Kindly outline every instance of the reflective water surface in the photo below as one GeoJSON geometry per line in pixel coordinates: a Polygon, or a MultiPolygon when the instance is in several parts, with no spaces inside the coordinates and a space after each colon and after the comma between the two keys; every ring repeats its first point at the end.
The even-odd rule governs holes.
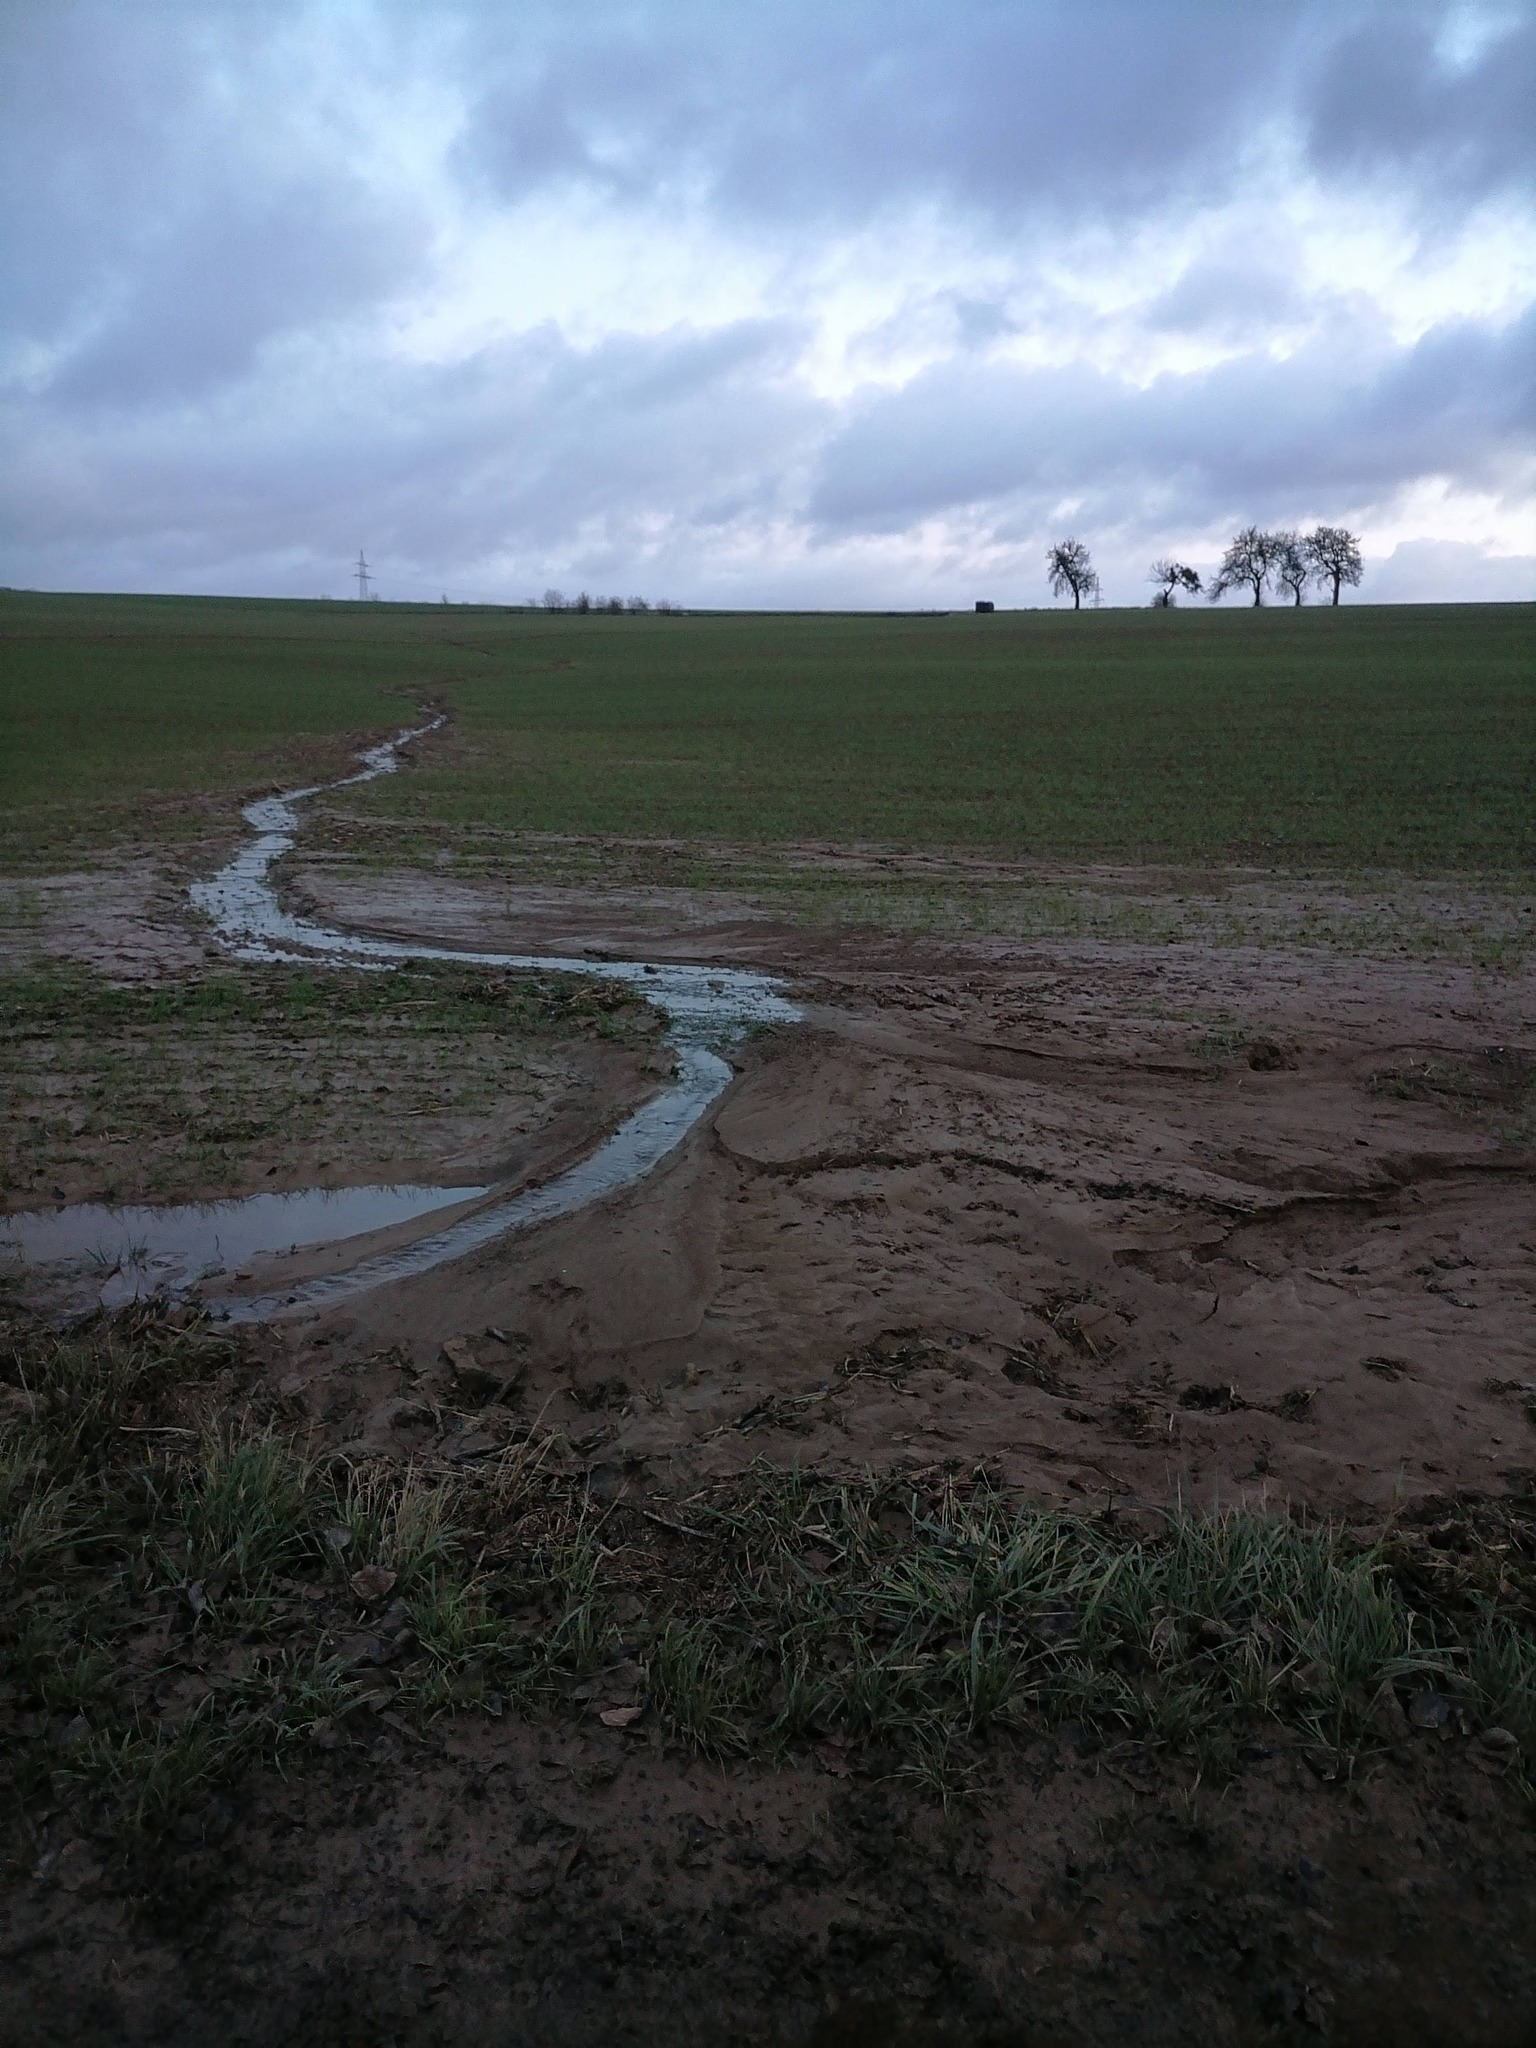
{"type": "Polygon", "coordinates": [[[359,1262],[344,1272],[324,1275],[259,1298],[233,1298],[221,1305],[233,1320],[265,1319],[296,1307],[319,1306],[391,1280],[420,1273],[471,1251],[512,1230],[572,1212],[612,1190],[639,1179],[672,1150],[731,1079],[730,1065],[703,1047],[685,1046],[680,1050],[680,1083],[643,1106],[585,1160],[550,1182],[524,1189],[455,1222],[440,1232],[359,1262]]]}
{"type": "Polygon", "coordinates": [[[800,1013],[770,978],[739,969],[461,950],[343,933],[282,912],[269,880],[271,865],[292,847],[300,825],[296,806],[326,789],[353,786],[396,771],[398,749],[443,724],[440,717],[363,753],[361,770],[332,784],[312,786],[253,802],[242,814],[258,836],[208,882],[193,885],[190,894],[233,956],[249,961],[379,967],[417,960],[582,975],[634,985],[665,1014],[678,1061],[673,1086],[643,1105],[581,1163],[546,1184],[520,1189],[404,1246],[361,1258],[349,1267],[255,1299],[229,1294],[216,1281],[250,1256],[349,1239],[496,1191],[454,1188],[371,1188],[256,1195],[200,1207],[112,1209],[85,1204],[0,1220],[0,1253],[9,1247],[35,1266],[99,1258],[106,1304],[161,1289],[180,1292],[200,1280],[209,1303],[235,1319],[265,1317],[315,1305],[430,1269],[514,1230],[572,1211],[646,1175],[676,1146],[728,1084],[732,1070],[718,1052],[752,1025],[798,1020],[800,1013]]]}
{"type": "Polygon", "coordinates": [[[109,1306],[142,1292],[181,1291],[199,1280],[230,1271],[256,1256],[306,1248],[390,1228],[485,1195],[486,1189],[404,1185],[260,1194],[203,1204],[114,1208],[97,1204],[74,1205],[0,1219],[0,1254],[18,1255],[30,1266],[90,1261],[103,1277],[101,1299],[109,1306]]]}

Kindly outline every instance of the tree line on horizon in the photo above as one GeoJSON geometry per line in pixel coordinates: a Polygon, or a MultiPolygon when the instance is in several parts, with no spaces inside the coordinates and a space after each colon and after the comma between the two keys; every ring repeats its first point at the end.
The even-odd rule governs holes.
{"type": "MultiPolygon", "coordinates": [[[[1248,588],[1255,607],[1262,605],[1265,591],[1273,584],[1290,592],[1294,605],[1301,605],[1309,582],[1331,593],[1331,603],[1338,606],[1343,585],[1359,586],[1364,572],[1358,537],[1346,528],[1321,525],[1304,535],[1294,529],[1266,530],[1250,524],[1234,536],[1208,586],[1194,568],[1170,557],[1159,558],[1148,572],[1155,589],[1154,608],[1173,608],[1180,591],[1218,601],[1227,591],[1248,588]]],[[[1070,536],[1047,550],[1047,576],[1053,595],[1072,594],[1075,608],[1099,595],[1100,583],[1087,546],[1070,536]]]]}
{"type": "Polygon", "coordinates": [[[666,599],[660,599],[653,603],[642,596],[632,596],[628,598],[593,596],[584,591],[569,599],[558,589],[550,588],[537,603],[539,608],[551,611],[567,611],[582,614],[643,614],[653,611],[662,614],[680,613],[683,608],[666,599]]]}

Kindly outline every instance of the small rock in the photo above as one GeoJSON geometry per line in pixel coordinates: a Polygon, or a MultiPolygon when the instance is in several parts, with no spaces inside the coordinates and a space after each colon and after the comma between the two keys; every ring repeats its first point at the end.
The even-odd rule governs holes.
{"type": "Polygon", "coordinates": [[[1194,1383],[1182,1388],[1178,1398],[1178,1406],[1183,1409],[1209,1413],[1228,1413],[1245,1408],[1247,1404],[1234,1386],[1208,1383],[1194,1383]]]}
{"type": "Polygon", "coordinates": [[[88,1889],[97,1883],[101,1876],[100,1867],[92,1856],[86,1843],[77,1839],[66,1845],[55,1869],[54,1878],[59,1887],[66,1892],[77,1893],[88,1889]]]}
{"type": "Polygon", "coordinates": [[[1513,1732],[1501,1726],[1491,1726],[1484,1729],[1479,1737],[1480,1745],[1490,1753],[1501,1756],[1511,1756],[1518,1752],[1519,1742],[1513,1732]]]}
{"type": "Polygon", "coordinates": [[[354,1572],[349,1579],[350,1586],[359,1599],[371,1603],[383,1600],[393,1589],[397,1581],[397,1574],[380,1565],[367,1565],[354,1572]]]}
{"type": "Polygon", "coordinates": [[[643,1705],[633,1705],[609,1708],[600,1712],[599,1721],[608,1728],[621,1730],[627,1728],[640,1718],[644,1711],[643,1705]]]}
{"type": "Polygon", "coordinates": [[[1383,1354],[1375,1354],[1361,1361],[1364,1369],[1389,1382],[1395,1382],[1401,1379],[1407,1371],[1407,1366],[1404,1360],[1383,1354]]]}
{"type": "Polygon", "coordinates": [[[32,1421],[35,1406],[33,1396],[25,1389],[7,1384],[0,1387],[0,1432],[14,1426],[24,1426],[32,1421]]]}
{"type": "Polygon", "coordinates": [[[1408,1706],[1408,1716],[1412,1725],[1422,1730],[1434,1730],[1445,1726],[1449,1722],[1451,1711],[1450,1703],[1444,1695],[1432,1689],[1425,1689],[1414,1696],[1408,1706]]]}
{"type": "Polygon", "coordinates": [[[1250,1043],[1247,1053],[1247,1063],[1251,1071],[1260,1072],[1276,1071],[1286,1068],[1290,1063],[1282,1047],[1272,1040],[1260,1037],[1250,1043]]]}
{"type": "Polygon", "coordinates": [[[490,1367],[479,1363],[466,1338],[456,1337],[445,1341],[442,1347],[442,1356],[451,1368],[457,1390],[466,1401],[479,1405],[499,1400],[516,1385],[521,1375],[521,1368],[517,1366],[490,1367]]]}
{"type": "Polygon", "coordinates": [[[456,1377],[465,1372],[477,1369],[477,1362],[468,1340],[463,1337],[453,1337],[444,1341],[441,1348],[442,1357],[449,1365],[456,1377]]]}

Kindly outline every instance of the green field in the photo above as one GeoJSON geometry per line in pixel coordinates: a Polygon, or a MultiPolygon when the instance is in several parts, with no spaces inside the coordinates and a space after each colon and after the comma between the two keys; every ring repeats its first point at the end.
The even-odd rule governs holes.
{"type": "Polygon", "coordinates": [[[1536,852],[1536,608],[1529,605],[1021,613],[990,616],[752,615],[584,617],[463,607],[43,595],[0,593],[0,799],[6,819],[0,861],[34,871],[87,848],[198,836],[234,795],[341,766],[348,745],[400,725],[427,699],[448,705],[454,724],[410,773],[347,799],[361,814],[462,827],[679,840],[704,845],[856,844],[1050,858],[1520,874],[1536,852]]]}

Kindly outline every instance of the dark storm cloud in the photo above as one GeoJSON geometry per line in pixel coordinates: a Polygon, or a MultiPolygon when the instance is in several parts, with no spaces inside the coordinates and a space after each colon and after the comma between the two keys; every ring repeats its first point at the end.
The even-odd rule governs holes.
{"type": "Polygon", "coordinates": [[[74,431],[66,408],[54,410],[0,497],[0,530],[15,551],[78,544],[86,554],[120,559],[164,536],[156,557],[161,573],[230,563],[291,564],[306,577],[335,575],[339,534],[366,536],[370,551],[403,572],[455,582],[454,568],[514,552],[576,546],[593,560],[640,559],[684,533],[717,532],[747,512],[760,519],[783,496],[786,455],[812,446],[823,416],[777,377],[795,340],[791,330],[773,323],[743,323],[723,331],[620,338],[577,352],[552,327],[487,349],[448,371],[387,361],[293,364],[289,388],[255,411],[237,394],[199,409],[149,451],[136,423],[74,431]],[[186,533],[187,508],[197,508],[201,537],[194,543],[186,533]]]}
{"type": "Polygon", "coordinates": [[[495,57],[463,142],[463,159],[506,196],[520,196],[548,179],[575,179],[627,197],[689,185],[723,213],[769,224],[857,220],[920,196],[960,202],[1012,219],[1038,211],[1150,203],[1194,182],[1227,184],[1234,174],[1229,153],[1273,99],[1274,17],[1236,8],[1216,35],[1207,7],[1112,5],[1073,12],[976,0],[962,15],[928,0],[893,0],[881,9],[782,5],[567,18],[522,52],[514,74],[497,79],[495,57]]]}
{"type": "Polygon", "coordinates": [[[1536,310],[1500,334],[1470,323],[1434,330],[1410,351],[1383,353],[1367,373],[1343,360],[1332,341],[1279,361],[1259,354],[1198,373],[1161,376],[1144,390],[1088,368],[1037,370],[1001,365],[946,364],[867,404],[827,445],[809,509],[827,531],[892,530],[943,513],[1013,499],[1045,516],[1062,500],[1083,499],[1098,518],[1114,523],[1154,516],[1198,524],[1229,517],[1279,518],[1324,499],[1349,508],[1376,503],[1406,481],[1423,475],[1455,475],[1461,483],[1496,489],[1528,479],[1536,451],[1536,310]]]}
{"type": "Polygon", "coordinates": [[[0,175],[13,202],[0,211],[0,254],[9,282],[0,310],[0,350],[14,359],[30,344],[52,358],[47,380],[59,394],[94,403],[193,396],[206,384],[245,373],[263,343],[387,299],[416,274],[428,235],[422,212],[368,182],[317,124],[283,72],[280,50],[236,16],[172,7],[128,11],[99,5],[21,8],[6,29],[8,63],[0,67],[0,175]]]}
{"type": "Polygon", "coordinates": [[[263,345],[275,337],[311,329],[401,287],[415,251],[408,224],[344,183],[311,175],[255,191],[239,183],[224,192],[203,191],[123,270],[106,282],[96,330],[65,362],[53,384],[57,397],[95,404],[193,398],[207,386],[246,373],[263,345]]]}
{"type": "Polygon", "coordinates": [[[0,272],[6,280],[0,299],[0,333],[8,340],[47,338],[81,301],[99,291],[102,270],[130,257],[136,241],[135,214],[157,213],[175,154],[175,115],[199,89],[195,52],[154,30],[133,37],[121,19],[89,8],[22,6],[5,14],[0,45],[0,177],[8,202],[0,208],[0,272]]]}
{"type": "Polygon", "coordinates": [[[1294,272],[1263,252],[1244,251],[1202,256],[1188,265],[1173,284],[1145,307],[1141,316],[1147,326],[1155,331],[1239,342],[1257,326],[1283,329],[1293,324],[1313,324],[1320,310],[1316,294],[1308,294],[1294,272]]]}
{"type": "Polygon", "coordinates": [[[1339,4],[1106,4],[1069,8],[974,0],[961,15],[934,0],[891,0],[879,9],[776,4],[721,9],[591,10],[529,20],[512,68],[493,34],[481,42],[485,75],[462,145],[464,162],[506,196],[521,196],[550,180],[575,180],[627,198],[694,184],[725,214],[777,221],[861,218],[918,195],[958,202],[1006,219],[1157,207],[1180,195],[1209,205],[1253,175],[1247,147],[1271,123],[1294,128],[1320,173],[1382,173],[1437,206],[1452,185],[1460,198],[1530,181],[1534,26],[1526,20],[1494,33],[1468,66],[1458,66],[1436,41],[1446,8],[1339,4]]]}
{"type": "Polygon", "coordinates": [[[1536,115],[1536,21],[1515,19],[1497,29],[1467,64],[1457,64],[1437,47],[1434,15],[1428,10],[1384,8],[1339,38],[1316,65],[1306,100],[1307,142],[1312,161],[1325,176],[1367,174],[1397,185],[1408,179],[1430,199],[1458,201],[1503,189],[1529,189],[1536,174],[1532,137],[1536,115]]]}
{"type": "MultiPolygon", "coordinates": [[[[1426,480],[1527,504],[1535,472],[1532,314],[1474,319],[1452,305],[1410,346],[1371,282],[1312,261],[1331,214],[1367,192],[1385,208],[1381,247],[1450,246],[1483,201],[1501,201],[1529,247],[1536,16],[1529,5],[1486,20],[1444,5],[1305,0],[1034,5],[1022,0],[742,0],[588,0],[586,5],[218,0],[16,0],[0,14],[0,438],[0,576],[18,581],[315,589],[360,540],[395,564],[396,590],[489,576],[641,585],[658,565],[673,587],[832,595],[839,563],[1016,547],[1031,559],[1058,507],[1123,538],[1128,558],[1235,517],[1368,516],[1426,480]],[[833,321],[846,235],[890,256],[891,293],[855,276],[833,321]],[[749,281],[706,315],[689,293],[714,264],[749,281]],[[601,272],[618,248],[651,300],[632,312],[601,272]],[[1148,379],[1102,366],[1170,361],[1170,350],[1225,359],[1148,379]],[[468,284],[452,263],[488,221],[501,231],[468,284]],[[536,215],[543,238],[525,274],[518,237],[536,215]],[[947,269],[930,280],[917,253],[930,233],[947,269]],[[1034,370],[1003,359],[1016,346],[1064,363],[1034,370]],[[1112,289],[1078,290],[1098,262],[1112,289]]],[[[1435,573],[1478,582],[1447,540],[1435,573]]]]}

